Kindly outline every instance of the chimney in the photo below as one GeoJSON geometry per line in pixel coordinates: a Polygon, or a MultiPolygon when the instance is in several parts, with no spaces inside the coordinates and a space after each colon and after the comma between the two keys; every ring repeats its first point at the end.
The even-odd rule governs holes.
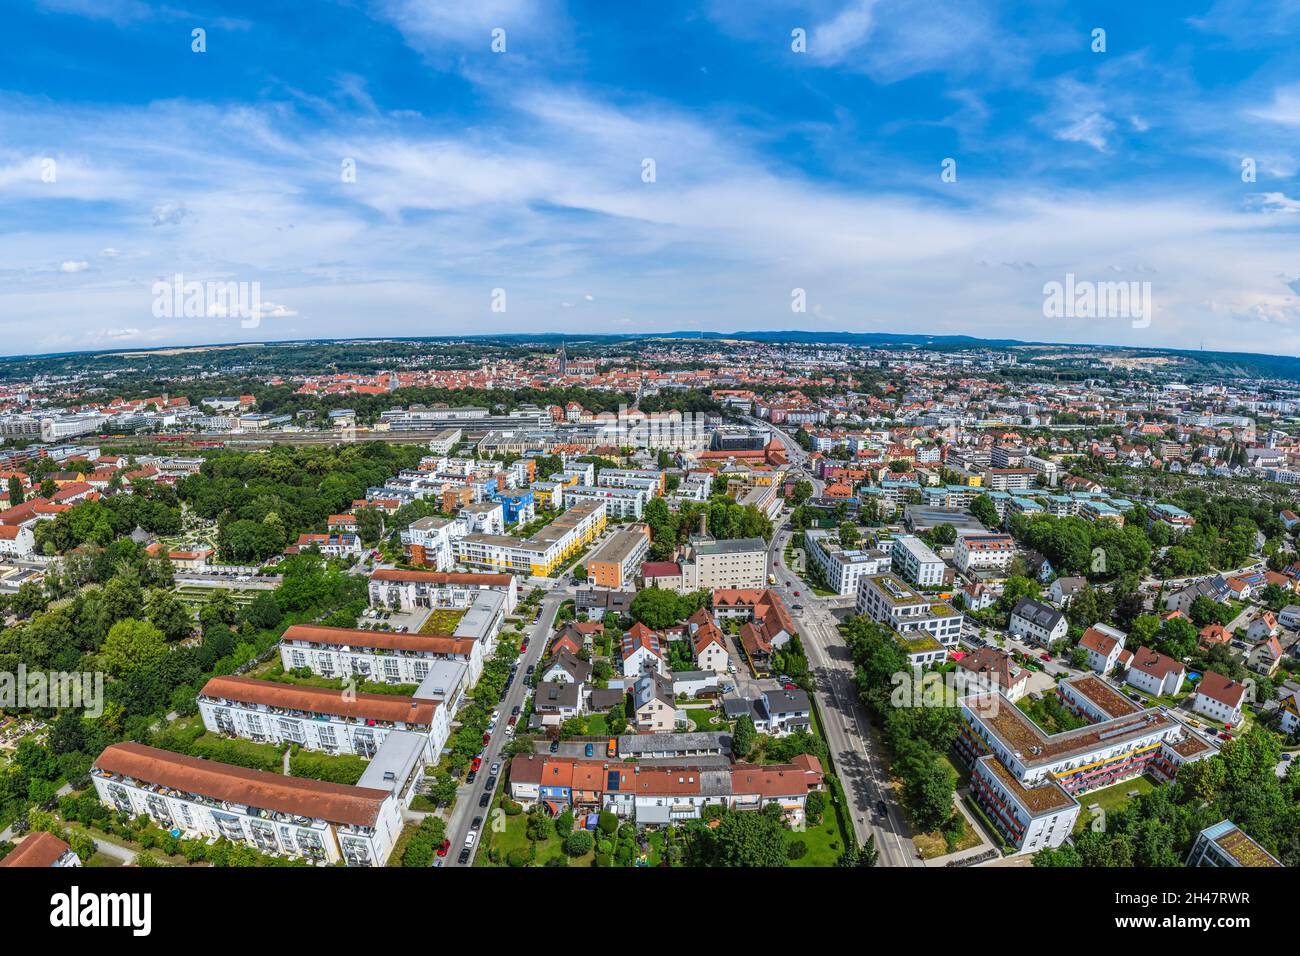
{"type": "Polygon", "coordinates": [[[700,515],[699,534],[702,536],[707,535],[707,511],[702,511],[700,515]]]}

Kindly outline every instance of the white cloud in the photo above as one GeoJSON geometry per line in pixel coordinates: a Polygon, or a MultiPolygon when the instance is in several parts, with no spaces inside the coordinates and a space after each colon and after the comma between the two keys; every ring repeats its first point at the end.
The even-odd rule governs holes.
{"type": "Polygon", "coordinates": [[[60,266],[60,271],[64,273],[77,273],[88,269],[88,262],[83,260],[64,260],[60,266]]]}

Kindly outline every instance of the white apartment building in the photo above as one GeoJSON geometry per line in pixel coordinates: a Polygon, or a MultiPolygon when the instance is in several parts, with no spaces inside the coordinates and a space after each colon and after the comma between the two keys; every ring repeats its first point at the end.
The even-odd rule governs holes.
{"type": "Polygon", "coordinates": [[[354,754],[368,759],[373,758],[392,731],[416,733],[424,739],[423,758],[426,763],[436,761],[450,734],[449,715],[440,702],[383,694],[347,693],[342,690],[299,686],[232,676],[211,678],[196,698],[204,725],[210,732],[277,744],[294,744],[310,750],[333,754],[354,754]]]}
{"type": "Polygon", "coordinates": [[[964,616],[946,603],[923,595],[893,574],[862,576],[857,594],[856,611],[879,623],[888,625],[903,635],[912,630],[923,630],[946,648],[954,648],[959,641],[964,616]]]}
{"type": "Polygon", "coordinates": [[[709,536],[693,536],[687,545],[680,564],[682,575],[682,591],[687,592],[702,589],[761,589],[767,587],[767,543],[760,538],[716,540],[709,536]]]}
{"type": "Polygon", "coordinates": [[[408,781],[395,779],[391,790],[337,784],[236,767],[146,746],[135,742],[113,744],[102,752],[90,771],[100,801],[107,807],[133,816],[146,815],[165,830],[179,829],[185,838],[202,839],[223,837],[269,854],[302,857],[324,865],[343,862],[351,866],[384,866],[403,827],[400,793],[408,781]]]}
{"type": "Polygon", "coordinates": [[[609,517],[639,520],[650,495],[648,489],[629,487],[607,487],[584,485],[574,485],[564,488],[564,503],[570,507],[578,503],[595,502],[604,502],[609,517]]]}
{"type": "Polygon", "coordinates": [[[819,569],[828,587],[840,595],[856,594],[860,579],[865,575],[885,573],[891,570],[891,558],[888,552],[876,549],[846,549],[838,544],[836,533],[828,530],[811,529],[804,532],[805,552],[809,561],[819,569]]]}
{"type": "Polygon", "coordinates": [[[321,676],[370,680],[393,684],[421,684],[436,661],[449,660],[467,664],[470,684],[478,680],[484,663],[493,650],[504,616],[504,595],[494,591],[481,591],[451,635],[431,635],[346,629],[313,625],[292,625],[282,636],[280,649],[282,664],[286,670],[306,668],[321,676]]]}
{"type": "Polygon", "coordinates": [[[1018,552],[1013,537],[1008,534],[976,534],[959,534],[954,547],[954,564],[961,573],[970,574],[981,571],[1004,572],[1010,565],[1018,552]]]}
{"type": "Polygon", "coordinates": [[[1071,833],[1081,808],[1077,796],[1149,772],[1171,777],[1183,763],[1212,755],[1214,748],[1186,732],[1182,725],[1157,708],[1140,708],[1097,677],[1088,675],[1061,682],[1057,690],[1066,706],[1093,722],[1080,728],[1049,735],[1002,695],[977,694],[961,700],[962,730],[955,743],[959,754],[972,766],[971,793],[1004,837],[1024,853],[1061,845],[1071,833]]]}
{"type": "Polygon", "coordinates": [[[602,501],[585,501],[576,503],[548,525],[528,538],[506,535],[471,534],[456,540],[457,559],[462,563],[525,575],[548,576],[560,568],[569,557],[593,541],[604,529],[607,523],[606,503],[602,501]]]}
{"type": "Polygon", "coordinates": [[[647,499],[661,495],[664,487],[664,473],[656,470],[624,469],[604,469],[597,474],[595,484],[599,487],[631,489],[646,492],[647,499]]]}
{"type": "Polygon", "coordinates": [[[435,516],[426,516],[413,522],[401,532],[400,537],[407,562],[443,571],[449,571],[455,564],[454,542],[459,528],[463,534],[464,524],[456,520],[435,516]]]}
{"type": "Polygon", "coordinates": [[[482,590],[498,591],[505,596],[505,613],[512,613],[519,602],[517,578],[509,574],[473,573],[450,573],[434,571],[413,571],[391,568],[381,568],[372,572],[369,581],[369,606],[409,612],[421,608],[440,609],[459,609],[471,606],[482,590]]]}
{"type": "Polygon", "coordinates": [[[896,539],[891,546],[892,571],[919,587],[929,587],[942,586],[944,579],[944,561],[918,537],[913,535],[906,535],[896,539]]]}

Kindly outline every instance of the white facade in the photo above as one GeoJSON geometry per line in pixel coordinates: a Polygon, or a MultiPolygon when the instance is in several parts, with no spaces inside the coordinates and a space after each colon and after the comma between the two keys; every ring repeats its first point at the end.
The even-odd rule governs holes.
{"type": "Polygon", "coordinates": [[[1005,571],[1017,554],[1014,538],[1006,534],[977,534],[959,534],[955,544],[953,560],[957,569],[965,574],[979,571],[1005,571]]]}
{"type": "Polygon", "coordinates": [[[920,587],[931,587],[942,586],[944,579],[944,562],[921,539],[913,535],[907,535],[896,539],[893,543],[891,554],[893,570],[905,579],[920,587]]]}
{"type": "Polygon", "coordinates": [[[857,593],[858,585],[863,576],[888,572],[892,567],[890,554],[877,550],[847,550],[838,545],[833,532],[813,529],[804,532],[805,548],[808,559],[820,569],[823,578],[830,589],[841,595],[852,595],[857,593]]]}

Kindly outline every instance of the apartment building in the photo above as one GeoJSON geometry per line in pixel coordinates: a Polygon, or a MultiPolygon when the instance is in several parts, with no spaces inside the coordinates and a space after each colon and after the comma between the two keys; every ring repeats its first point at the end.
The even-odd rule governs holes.
{"type": "Polygon", "coordinates": [[[0,862],[0,868],[52,868],[81,867],[82,861],[65,841],[50,833],[36,830],[20,841],[0,862]]]}
{"type": "Polygon", "coordinates": [[[991,572],[998,574],[1005,572],[1017,554],[1017,547],[1011,535],[991,533],[992,534],[959,534],[954,547],[954,564],[961,573],[970,574],[981,572],[991,572]]]}
{"type": "Polygon", "coordinates": [[[197,701],[204,726],[211,732],[261,742],[295,745],[329,754],[355,754],[370,760],[377,753],[391,731],[415,732],[425,738],[424,762],[436,761],[450,734],[450,717],[439,701],[284,684],[235,676],[211,678],[199,693],[197,701]]]}
{"type": "Polygon", "coordinates": [[[983,486],[991,491],[1022,491],[1034,488],[1037,482],[1038,473],[1032,468],[1009,468],[991,468],[985,472],[983,486]]]}
{"type": "Polygon", "coordinates": [[[1281,867],[1282,863],[1228,819],[1201,830],[1189,854],[1186,867],[1219,867],[1226,868],[1249,867],[1281,867]]]}
{"type": "Polygon", "coordinates": [[[549,576],[561,567],[568,558],[593,541],[607,525],[606,501],[578,501],[546,526],[526,539],[509,535],[469,534],[455,541],[457,558],[461,563],[526,575],[549,576]]]}
{"type": "Polygon", "coordinates": [[[863,575],[878,574],[890,571],[892,566],[889,552],[878,549],[846,549],[839,544],[836,532],[816,529],[804,531],[805,551],[807,559],[820,570],[823,579],[830,589],[841,595],[856,594],[859,581],[863,575]]]}
{"type": "Polygon", "coordinates": [[[1061,845],[1072,831],[1081,808],[1077,796],[1158,769],[1166,773],[1191,760],[1202,759],[1215,751],[1198,738],[1190,737],[1183,726],[1157,708],[1141,709],[1096,676],[1088,675],[1061,682],[1057,691],[1066,706],[1093,722],[1077,729],[1049,735],[1003,696],[975,695],[961,700],[962,727],[955,748],[972,769],[971,793],[1005,838],[1023,853],[1061,845]]]}
{"type": "Polygon", "coordinates": [[[893,629],[906,638],[910,631],[923,631],[947,649],[954,648],[958,642],[964,616],[946,603],[922,594],[893,574],[863,576],[860,582],[856,604],[856,612],[893,629]]]}
{"type": "Polygon", "coordinates": [[[504,610],[508,614],[513,612],[518,602],[518,583],[514,575],[485,573],[451,573],[432,571],[412,571],[382,567],[372,572],[369,581],[369,606],[409,612],[421,608],[461,609],[471,606],[482,589],[500,592],[505,598],[504,610]]]}
{"type": "Polygon", "coordinates": [[[292,625],[282,635],[280,649],[282,664],[286,670],[304,667],[321,676],[378,681],[393,684],[420,684],[437,661],[455,661],[467,665],[470,684],[477,681],[484,663],[493,650],[504,618],[505,598],[499,591],[480,591],[450,635],[431,635],[361,630],[313,625],[292,625]]]}
{"type": "Polygon", "coordinates": [[[166,751],[132,742],[109,745],[98,757],[91,769],[91,780],[103,805],[132,816],[145,815],[165,830],[179,829],[184,837],[196,839],[226,838],[270,854],[301,857],[323,865],[344,862],[350,866],[384,866],[403,826],[399,791],[406,781],[395,781],[391,789],[350,786],[248,769],[166,751]]]}
{"type": "Polygon", "coordinates": [[[767,543],[760,538],[717,540],[708,535],[692,536],[686,547],[680,563],[682,579],[681,587],[684,592],[706,589],[730,588],[735,589],[767,587],[767,543]]]}
{"type": "Polygon", "coordinates": [[[400,535],[406,563],[427,567],[440,571],[449,571],[455,564],[454,542],[458,525],[457,520],[435,516],[426,516],[411,523],[400,535]]]}
{"type": "Polygon", "coordinates": [[[1128,670],[1125,678],[1127,683],[1155,697],[1178,694],[1186,676],[1186,668],[1183,663],[1144,646],[1138,649],[1129,663],[1128,670]]]}
{"type": "Polygon", "coordinates": [[[892,570],[906,580],[919,587],[937,587],[943,585],[945,566],[943,560],[918,537],[914,535],[905,535],[894,540],[891,550],[892,570]]]}
{"type": "Polygon", "coordinates": [[[650,547],[650,527],[643,523],[637,523],[615,532],[586,558],[585,565],[589,585],[617,590],[633,584],[650,547]]]}
{"type": "Polygon", "coordinates": [[[596,475],[595,484],[600,487],[632,489],[645,492],[648,498],[662,495],[665,487],[665,476],[662,471],[654,470],[622,469],[604,469],[596,475]]]}
{"type": "Polygon", "coordinates": [[[1034,599],[1024,597],[1017,602],[1010,615],[1008,630],[1013,637],[1045,646],[1049,646],[1065,637],[1068,632],[1068,622],[1062,612],[1034,599]]]}
{"type": "Polygon", "coordinates": [[[578,503],[603,502],[610,517],[640,520],[645,506],[650,496],[646,489],[629,487],[608,487],[584,485],[574,485],[564,488],[564,503],[570,507],[578,503]]]}

